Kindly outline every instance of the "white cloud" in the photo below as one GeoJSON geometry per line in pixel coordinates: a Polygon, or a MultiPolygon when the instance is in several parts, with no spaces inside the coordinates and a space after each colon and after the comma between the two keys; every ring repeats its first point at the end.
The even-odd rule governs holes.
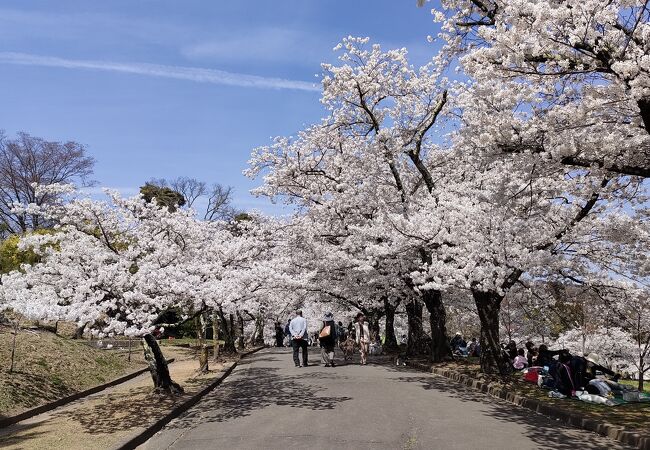
{"type": "Polygon", "coordinates": [[[0,52],[0,63],[21,65],[75,69],[86,69],[135,74],[141,75],[185,80],[197,82],[244,87],[282,89],[287,89],[309,91],[321,91],[318,86],[309,82],[236,73],[213,69],[179,66],[162,65],[146,63],[124,63],[107,61],[87,60],[78,60],[11,52],[0,52]]]}

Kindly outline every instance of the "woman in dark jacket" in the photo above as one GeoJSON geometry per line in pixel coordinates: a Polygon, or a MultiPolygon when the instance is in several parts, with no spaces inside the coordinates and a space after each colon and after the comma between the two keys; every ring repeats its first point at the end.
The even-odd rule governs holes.
{"type": "Polygon", "coordinates": [[[334,350],[337,339],[336,325],[332,313],[328,313],[324,317],[323,324],[321,328],[319,340],[321,348],[322,361],[326,367],[335,367],[334,358],[334,350]],[[322,335],[326,327],[329,327],[329,334],[325,336],[322,335]]]}

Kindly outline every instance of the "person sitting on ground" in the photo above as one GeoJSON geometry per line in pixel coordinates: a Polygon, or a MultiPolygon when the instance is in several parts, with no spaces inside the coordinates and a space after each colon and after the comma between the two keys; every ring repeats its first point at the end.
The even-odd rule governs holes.
{"type": "Polygon", "coordinates": [[[554,374],[556,388],[559,392],[568,397],[573,397],[577,389],[572,369],[569,364],[570,364],[572,357],[568,352],[563,352],[559,354],[559,362],[556,369],[555,376],[554,374]]]}
{"type": "Polygon", "coordinates": [[[510,340],[506,347],[506,351],[511,361],[514,361],[518,354],[518,351],[517,346],[514,340],[510,340]]]}
{"type": "Polygon", "coordinates": [[[571,367],[575,376],[574,378],[577,386],[582,389],[586,389],[589,385],[590,381],[597,378],[598,372],[612,377],[613,381],[617,382],[620,376],[613,371],[603,365],[598,354],[592,352],[585,357],[578,356],[574,356],[571,361],[571,367]]]}
{"type": "Polygon", "coordinates": [[[334,350],[337,340],[337,336],[336,325],[334,321],[332,313],[325,314],[319,336],[322,360],[325,367],[335,367],[334,356],[334,350]]]}
{"type": "Polygon", "coordinates": [[[526,351],[526,355],[527,359],[528,367],[532,367],[538,354],[538,350],[537,349],[532,341],[527,341],[525,345],[526,351]]]}
{"type": "Polygon", "coordinates": [[[365,321],[365,317],[363,313],[358,313],[356,317],[355,332],[356,342],[359,347],[361,359],[361,365],[367,365],[367,357],[369,349],[370,337],[370,333],[368,325],[365,321]]]}
{"type": "Polygon", "coordinates": [[[308,338],[307,323],[306,319],[302,317],[302,311],[298,310],[296,313],[296,317],[290,321],[289,327],[292,339],[291,342],[293,349],[293,359],[296,367],[308,367],[308,338]],[[300,365],[299,354],[300,349],[302,352],[302,366],[300,365]]]}
{"type": "Polygon", "coordinates": [[[566,353],[566,350],[549,350],[545,343],[539,346],[537,357],[535,360],[535,365],[543,367],[553,367],[556,363],[553,357],[562,353],[566,353]]]}
{"type": "Polygon", "coordinates": [[[460,332],[456,332],[455,336],[451,339],[450,343],[450,347],[453,353],[454,352],[462,345],[460,344],[464,342],[461,332],[459,331],[460,332]]]}
{"type": "Polygon", "coordinates": [[[525,352],[523,348],[518,349],[518,355],[514,358],[513,365],[514,369],[521,370],[528,366],[528,362],[526,357],[525,356],[525,352]]]}
{"type": "Polygon", "coordinates": [[[467,348],[467,352],[469,357],[476,357],[476,349],[478,344],[477,342],[477,338],[473,337],[467,348]]]}

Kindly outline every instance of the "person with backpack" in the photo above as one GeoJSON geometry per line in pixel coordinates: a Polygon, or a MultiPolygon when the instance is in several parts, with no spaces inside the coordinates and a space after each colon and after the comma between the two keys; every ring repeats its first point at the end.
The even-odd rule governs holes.
{"type": "Polygon", "coordinates": [[[337,340],[337,327],[334,321],[332,313],[325,314],[319,336],[322,360],[325,367],[335,367],[334,356],[334,350],[337,340]]]}

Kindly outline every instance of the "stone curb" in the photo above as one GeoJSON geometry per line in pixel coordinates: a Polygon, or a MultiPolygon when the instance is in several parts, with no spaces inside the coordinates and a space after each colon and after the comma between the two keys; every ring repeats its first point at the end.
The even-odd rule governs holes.
{"type": "Polygon", "coordinates": [[[115,447],[116,450],[129,450],[134,449],[148,440],[152,437],[166,425],[196,404],[207,394],[219,385],[234,369],[242,359],[267,347],[260,347],[240,354],[240,360],[232,362],[229,366],[224,368],[219,376],[184,402],[174,408],[165,415],[150,426],[136,435],[130,437],[115,447]]]}
{"type": "MultiPolygon", "coordinates": [[[[57,408],[87,396],[130,380],[150,370],[146,367],[103,384],[88,389],[40,406],[28,410],[16,415],[0,419],[0,429],[5,428],[11,425],[57,408]]],[[[172,358],[166,362],[171,363],[176,359],[172,358]]]]}
{"type": "Polygon", "coordinates": [[[623,427],[618,426],[588,418],[578,413],[570,412],[558,407],[550,405],[538,400],[525,397],[512,393],[496,385],[475,380],[470,377],[451,370],[432,367],[429,365],[415,362],[407,364],[413,368],[438,375],[475,389],[493,397],[505,400],[516,405],[532,410],[538,413],[558,420],[562,423],[596,433],[613,439],[641,450],[650,450],[650,435],[627,430],[623,427]]]}

